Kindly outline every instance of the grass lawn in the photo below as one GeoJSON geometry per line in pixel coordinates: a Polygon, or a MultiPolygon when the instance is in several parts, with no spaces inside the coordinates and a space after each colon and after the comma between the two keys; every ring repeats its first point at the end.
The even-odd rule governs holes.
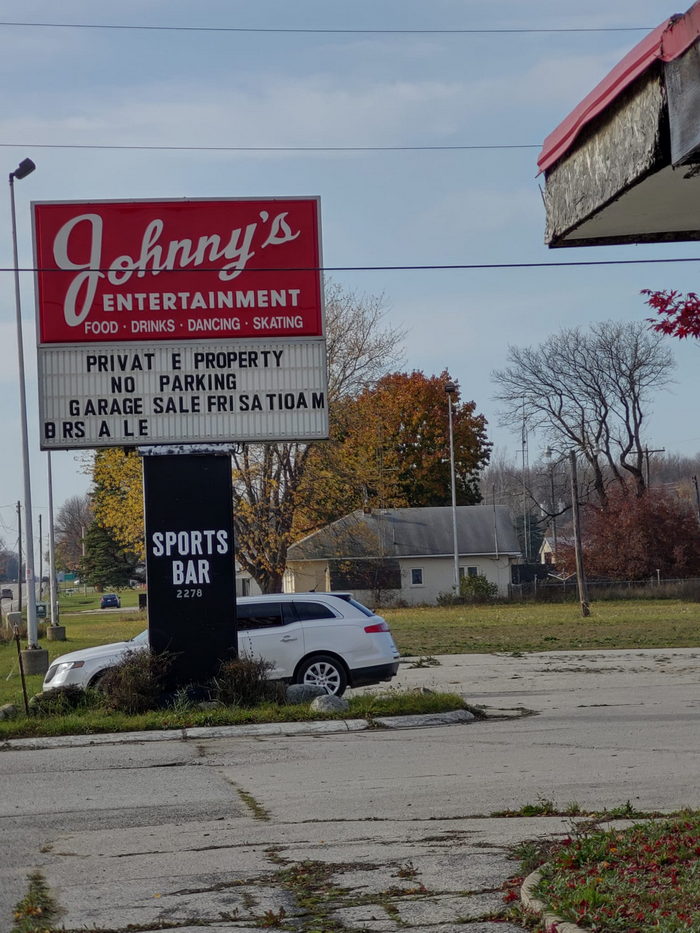
{"type": "MultiPolygon", "coordinates": [[[[40,639],[40,646],[49,651],[49,662],[60,655],[85,648],[129,639],[143,630],[147,624],[145,613],[139,613],[138,609],[116,611],[110,610],[86,612],[81,609],[67,610],[61,598],[60,605],[60,622],[66,629],[66,640],[62,642],[40,639]]],[[[14,640],[0,644],[0,705],[11,702],[23,708],[23,702],[16,644],[14,640]]],[[[27,691],[29,696],[41,691],[43,675],[35,675],[27,678],[27,691]]],[[[99,597],[79,597],[75,595],[69,600],[87,599],[92,607],[99,604],[99,597]]],[[[20,648],[27,646],[23,640],[20,648]]]]}
{"type": "MultiPolygon", "coordinates": [[[[384,611],[402,655],[432,656],[437,654],[659,647],[700,647],[700,604],[671,600],[620,600],[594,602],[591,616],[585,619],[580,616],[577,604],[504,604],[476,606],[414,608],[384,611]]],[[[146,627],[146,615],[135,610],[139,593],[127,590],[122,593],[122,611],[92,609],[99,605],[99,594],[76,594],[60,600],[61,623],[65,625],[67,640],[63,642],[41,641],[41,646],[48,649],[50,660],[60,655],[86,647],[129,639],[146,627]]],[[[0,645],[0,705],[7,702],[22,703],[16,644],[11,641],[0,645]]],[[[28,691],[30,695],[41,690],[42,676],[28,677],[28,691]]]]}
{"type": "Polygon", "coordinates": [[[700,603],[668,599],[599,601],[592,604],[590,617],[582,618],[577,604],[518,603],[477,606],[433,607],[381,611],[390,625],[401,653],[420,656],[441,654],[600,649],[698,647],[700,643],[700,603]]]}

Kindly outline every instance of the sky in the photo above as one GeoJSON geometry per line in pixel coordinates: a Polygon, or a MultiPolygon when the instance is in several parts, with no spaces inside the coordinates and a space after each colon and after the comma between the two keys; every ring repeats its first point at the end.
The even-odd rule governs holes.
{"type": "MultiPolygon", "coordinates": [[[[61,0],[24,0],[23,7],[0,1],[0,80],[5,90],[0,117],[0,152],[8,175],[25,156],[36,162],[37,172],[15,184],[20,268],[32,267],[31,200],[321,196],[324,264],[344,290],[383,297],[387,324],[406,330],[401,369],[435,374],[447,369],[489,424],[489,437],[499,452],[517,459],[521,434],[500,424],[492,372],[506,365],[508,346],[536,345],[561,329],[603,320],[638,321],[649,315],[640,292],[644,288],[697,289],[698,266],[693,263],[512,270],[368,269],[373,266],[427,266],[697,256],[697,243],[549,251],[544,244],[544,214],[536,162],[540,143],[636,42],[678,9],[665,0],[528,0],[487,4],[480,0],[295,0],[61,0]],[[60,28],[57,24],[201,27],[194,30],[60,28]],[[283,152],[215,151],[207,147],[284,147],[283,152]],[[398,147],[484,146],[513,148],[414,151],[398,147]],[[312,147],[374,147],[374,151],[292,151],[312,147]],[[607,30],[548,32],[488,32],[509,29],[607,30]],[[120,146],[192,147],[161,150],[109,148],[120,146]]],[[[0,193],[0,407],[4,441],[0,465],[0,541],[17,546],[16,504],[22,497],[18,371],[8,185],[0,193]]],[[[698,346],[670,340],[677,364],[674,385],[655,399],[646,437],[648,446],[692,457],[700,450],[698,346]]],[[[23,271],[21,285],[35,532],[40,512],[48,529],[47,454],[39,452],[33,278],[23,271]]],[[[89,489],[85,453],[52,453],[54,508],[89,489]]],[[[529,436],[531,463],[545,445],[529,436]]]]}

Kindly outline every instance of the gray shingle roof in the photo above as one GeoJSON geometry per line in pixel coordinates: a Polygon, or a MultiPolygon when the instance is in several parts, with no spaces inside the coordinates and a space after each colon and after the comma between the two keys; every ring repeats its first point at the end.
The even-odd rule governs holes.
{"type": "MultiPolygon", "coordinates": [[[[453,555],[452,507],[428,507],[378,510],[367,513],[357,510],[294,544],[288,550],[288,561],[361,558],[375,556],[392,557],[447,556],[453,555]]],[[[492,555],[498,554],[520,556],[520,547],[508,508],[504,506],[457,506],[458,548],[460,556],[492,555]]]]}

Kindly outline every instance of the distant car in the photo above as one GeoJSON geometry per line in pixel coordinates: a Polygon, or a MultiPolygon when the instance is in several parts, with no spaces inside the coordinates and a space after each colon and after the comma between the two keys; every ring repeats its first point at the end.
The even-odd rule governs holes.
{"type": "Polygon", "coordinates": [[[100,609],[111,608],[120,608],[120,597],[116,594],[105,594],[101,597],[100,604],[100,609]]]}
{"type": "MultiPolygon", "coordinates": [[[[270,679],[321,686],[330,694],[342,696],[347,686],[356,687],[388,681],[399,671],[399,653],[386,621],[346,594],[314,593],[273,594],[237,598],[239,656],[251,658],[263,658],[271,663],[270,679]]],[[[79,650],[59,657],[50,666],[43,683],[44,691],[67,685],[96,686],[106,670],[115,665],[130,651],[148,650],[148,632],[144,631],[130,641],[79,650]]]]}

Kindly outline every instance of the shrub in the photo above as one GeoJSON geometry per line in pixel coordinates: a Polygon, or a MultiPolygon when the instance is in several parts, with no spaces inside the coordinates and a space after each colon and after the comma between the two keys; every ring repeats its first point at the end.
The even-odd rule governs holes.
{"type": "Polygon", "coordinates": [[[67,685],[45,692],[39,693],[32,697],[29,702],[30,712],[34,715],[46,716],[63,715],[79,709],[88,709],[101,705],[102,700],[95,690],[84,690],[80,687],[75,685],[67,685]]]}
{"type": "Polygon", "coordinates": [[[104,704],[107,708],[130,714],[142,713],[159,707],[163,702],[166,677],[175,657],[166,653],[156,654],[149,651],[130,651],[121,662],[108,670],[99,682],[99,689],[104,697],[104,704]]]}
{"type": "Polygon", "coordinates": [[[274,664],[261,658],[256,659],[238,658],[223,663],[212,683],[212,692],[215,699],[228,706],[251,707],[269,702],[284,702],[284,685],[278,681],[269,681],[268,675],[274,664]]]}
{"type": "Polygon", "coordinates": [[[437,600],[439,606],[469,603],[483,603],[493,601],[498,595],[498,585],[491,582],[482,574],[464,576],[460,580],[459,595],[453,592],[439,594],[437,600]]]}

